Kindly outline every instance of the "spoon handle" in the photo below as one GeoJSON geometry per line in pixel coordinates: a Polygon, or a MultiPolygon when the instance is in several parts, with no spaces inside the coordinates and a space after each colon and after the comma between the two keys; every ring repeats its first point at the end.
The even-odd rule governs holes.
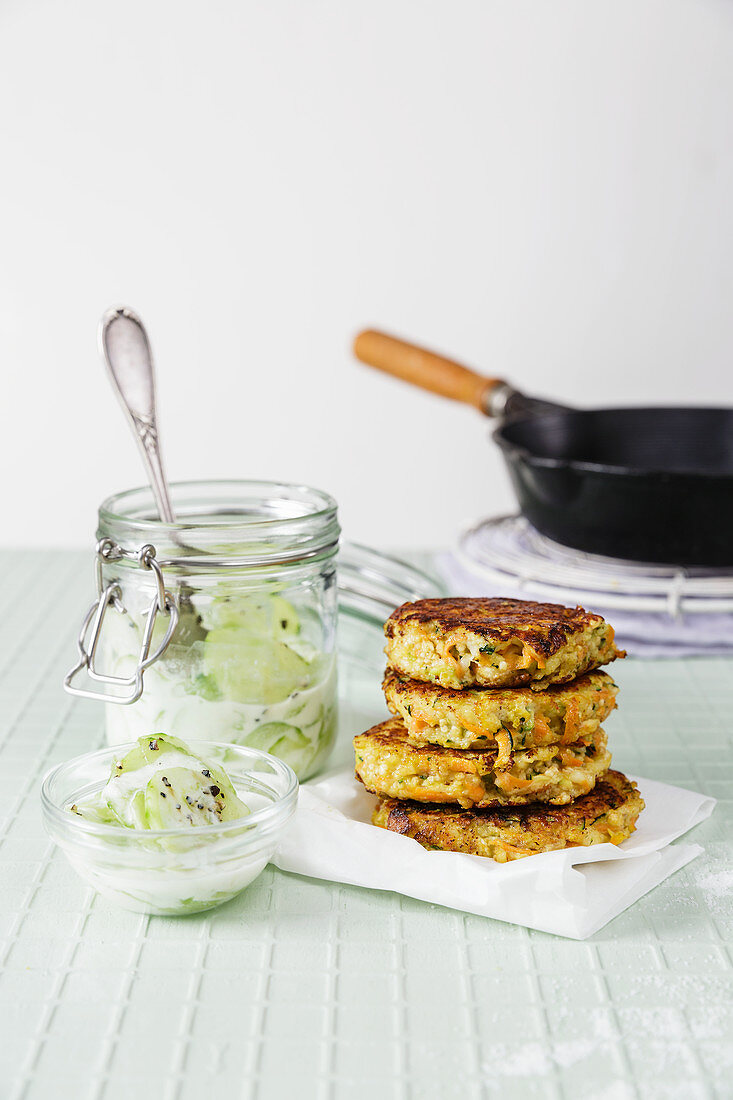
{"type": "Polygon", "coordinates": [[[123,307],[108,310],[103,316],[99,328],[99,345],[116,393],[129,420],[141,452],[161,519],[167,523],[175,523],[175,518],[160,453],[156,413],[155,378],[151,349],[144,326],[138,316],[131,310],[123,307]]]}

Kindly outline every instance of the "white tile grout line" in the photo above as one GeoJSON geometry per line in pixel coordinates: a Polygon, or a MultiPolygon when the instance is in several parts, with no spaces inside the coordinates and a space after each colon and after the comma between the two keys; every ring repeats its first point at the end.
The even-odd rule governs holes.
{"type": "MultiPolygon", "coordinates": [[[[688,1037],[688,1049],[695,1065],[697,1081],[707,1088],[705,1071],[700,1058],[696,1040],[691,1030],[684,1005],[680,1005],[680,1011],[688,1037]]],[[[672,973],[669,967],[663,947],[659,941],[646,913],[642,909],[641,913],[642,919],[654,938],[650,945],[652,949],[658,969],[669,975],[672,973]]]]}
{"type": "Polygon", "coordinates": [[[394,987],[392,1000],[396,1026],[396,1047],[398,1059],[398,1070],[393,1094],[394,1100],[410,1100],[412,1093],[412,1084],[410,1078],[410,1066],[407,1005],[406,971],[404,947],[404,928],[403,899],[401,895],[396,895],[397,909],[391,916],[393,956],[393,965],[392,970],[394,987]]]}
{"type": "MultiPolygon", "coordinates": [[[[720,948],[726,961],[726,965],[730,968],[733,967],[733,942],[725,940],[718,926],[716,917],[708,913],[710,925],[714,932],[720,948]]],[[[703,906],[707,908],[706,904],[703,900],[703,906]]]]}
{"type": "Polygon", "coordinates": [[[141,954],[147,938],[150,917],[141,913],[139,920],[137,932],[127,967],[126,979],[110,1020],[110,1024],[101,1045],[101,1052],[98,1062],[98,1067],[89,1073],[92,1083],[92,1089],[89,1100],[101,1100],[105,1091],[126,1010],[129,1006],[132,990],[137,973],[141,954]]]}
{"type": "Polygon", "coordinates": [[[2,951],[0,953],[0,981],[2,977],[2,970],[11,951],[18,939],[18,934],[29,911],[33,900],[51,863],[54,850],[53,844],[49,841],[42,858],[27,890],[23,903],[16,913],[2,951]]]}
{"type": "MultiPolygon", "coordinates": [[[[50,841],[25,896],[23,904],[17,913],[11,927],[11,932],[0,958],[0,967],[4,966],[10,952],[18,939],[19,933],[28,914],[45,875],[53,860],[54,846],[50,841]]],[[[15,815],[15,811],[29,791],[38,782],[38,774],[60,737],[73,704],[71,699],[48,740],[41,757],[40,766],[30,776],[17,800],[8,822],[8,830],[4,830],[0,835],[0,845],[4,839],[15,815]]],[[[84,910],[80,916],[80,934],[86,922],[89,907],[91,903],[88,895],[84,910]]],[[[67,971],[61,973],[55,998],[63,985],[67,971]]],[[[34,1044],[40,1040],[39,1051],[45,1036],[45,1031],[41,1031],[40,1035],[34,1036],[34,1044]]],[[[67,968],[70,966],[79,941],[74,945],[67,968]]],[[[47,1023],[50,1016],[46,1016],[47,1023]]]]}
{"type": "MultiPolygon", "coordinates": [[[[80,566],[81,560],[67,554],[52,555],[42,552],[20,552],[10,567],[14,572],[8,573],[6,565],[7,556],[5,551],[0,551],[0,561],[3,567],[2,576],[2,585],[5,595],[3,622],[0,634],[4,631],[30,590],[38,593],[39,600],[47,597],[44,593],[45,582],[35,584],[35,576],[41,576],[48,571],[48,563],[60,569],[80,566]],[[68,555],[68,562],[63,560],[68,555]]],[[[91,593],[93,582],[93,575],[90,570],[87,574],[91,593]]]]}
{"type": "MultiPolygon", "coordinates": [[[[544,1029],[544,1040],[543,1044],[549,1055],[549,1062],[550,1066],[549,1075],[552,1079],[546,1083],[552,1088],[552,1095],[559,1100],[565,1096],[560,1071],[557,1062],[552,1056],[553,1038],[549,1014],[539,979],[539,970],[535,957],[532,939],[528,929],[522,928],[520,934],[528,954],[531,964],[527,972],[533,993],[532,1002],[533,1006],[540,1011],[544,1029]]],[[[548,1090],[547,1096],[551,1095],[548,1090]]]]}
{"type": "MultiPolygon", "coordinates": [[[[50,841],[25,896],[23,903],[15,916],[5,948],[0,954],[0,968],[4,965],[10,951],[17,940],[21,928],[28,914],[48,868],[51,864],[54,852],[54,846],[50,841]]],[[[13,821],[16,810],[31,789],[38,782],[38,770],[30,776],[14,806],[13,811],[8,820],[7,825],[0,833],[0,847],[4,840],[13,821]]],[[[71,708],[71,703],[57,725],[41,757],[42,762],[46,760],[53,749],[60,736],[71,708]]]]}
{"type": "MultiPolygon", "coordinates": [[[[601,966],[594,947],[595,961],[598,965],[591,965],[590,972],[597,976],[605,975],[608,971],[601,966]]],[[[258,1069],[253,1077],[250,1077],[250,1087],[254,1089],[254,1080],[262,1081],[262,1075],[258,1069]]],[[[548,1011],[544,1002],[541,991],[536,990],[536,997],[541,1007],[548,1011]]],[[[270,975],[274,972],[271,966],[263,970],[263,974],[267,977],[266,985],[269,986],[270,975]]],[[[268,1005],[274,1003],[266,993],[264,1001],[261,1002],[264,1009],[268,1005]]],[[[535,964],[535,969],[524,972],[529,976],[537,977],[537,969],[535,964]]],[[[609,991],[607,990],[608,1007],[613,1011],[613,1004],[611,1000],[609,991]]],[[[109,1074],[109,1070],[104,1068],[101,1072],[102,1076],[106,1079],[109,1074]]],[[[626,1082],[633,1093],[634,1088],[630,1083],[630,1075],[626,1077],[626,1082]]],[[[143,939],[136,954],[139,957],[140,952],[146,941],[143,939]]],[[[256,1093],[249,1092],[250,1097],[254,1096],[256,1100],[256,1093]]],[[[475,1004],[476,1009],[480,1010],[481,1004],[475,1004]]],[[[263,1029],[260,1026],[259,1031],[261,1037],[263,1029]]],[[[632,1092],[627,1092],[625,1096],[630,1096],[632,1092]]],[[[93,1074],[95,1080],[99,1074],[93,1074]]],[[[593,945],[588,944],[587,947],[591,948],[593,945]]],[[[94,1095],[99,1095],[99,1091],[94,1095]]],[[[262,1012],[259,1017],[262,1018],[262,1012]]],[[[533,954],[530,950],[529,954],[533,954]]],[[[135,968],[133,965],[133,973],[135,968]]]]}
{"type": "Polygon", "coordinates": [[[37,564],[28,560],[22,560],[15,565],[16,576],[8,576],[3,569],[3,591],[9,592],[12,583],[12,595],[9,595],[4,605],[3,626],[0,632],[0,637],[4,638],[6,631],[12,638],[15,628],[13,617],[16,611],[21,605],[27,593],[27,589],[37,569],[37,564]],[[19,571],[21,575],[19,580],[17,575],[19,571]],[[25,571],[28,576],[23,576],[25,571]]]}
{"type": "MultiPolygon", "coordinates": [[[[45,594],[42,598],[40,613],[34,616],[29,629],[24,633],[22,637],[16,640],[12,649],[10,659],[0,666],[0,681],[4,678],[7,672],[13,668],[13,658],[17,656],[24,656],[28,649],[28,643],[35,635],[39,627],[49,616],[49,609],[47,605],[48,598],[45,594]]],[[[68,628],[68,634],[62,636],[62,644],[54,652],[54,658],[70,645],[74,637],[75,623],[71,622],[68,628]]],[[[81,622],[84,609],[82,608],[79,615],[79,622],[81,622]]],[[[63,585],[63,591],[68,592],[69,588],[63,585]]],[[[71,573],[71,569],[64,572],[71,573]]],[[[57,610],[55,605],[53,611],[57,610]]]]}
{"type": "MultiPolygon", "coordinates": [[[[59,646],[55,647],[49,659],[44,663],[39,677],[32,685],[23,702],[12,719],[0,743],[0,756],[31,707],[41,695],[43,686],[48,680],[51,671],[55,666],[61,654],[68,644],[68,639],[64,638],[59,646]]],[[[44,768],[44,763],[55,745],[56,741],[72,710],[75,700],[70,696],[62,695],[67,704],[50,742],[46,746],[34,772],[30,775],[23,789],[23,793],[17,798],[0,831],[0,837],[8,831],[13,821],[16,810],[33,785],[41,779],[44,768]]]]}
{"type": "Polygon", "coordinates": [[[340,885],[336,891],[331,916],[332,932],[328,946],[327,979],[328,990],[327,995],[328,1010],[324,1013],[323,1060],[318,1090],[324,1100],[336,1100],[336,1044],[338,1005],[338,987],[340,964],[340,906],[342,891],[340,885]]]}
{"type": "MultiPolygon", "coordinates": [[[[258,995],[258,1012],[252,1036],[252,1043],[247,1062],[240,1100],[256,1100],[256,1081],[260,1075],[263,1050],[263,1038],[265,1033],[273,966],[274,936],[272,922],[269,921],[265,938],[265,955],[258,995]]],[[[272,886],[270,886],[270,900],[272,896],[272,886]]]]}
{"type": "Polygon", "coordinates": [[[180,1027],[169,1072],[172,1079],[167,1082],[164,1095],[165,1100],[177,1100],[182,1090],[189,1045],[192,1040],[193,1027],[200,998],[200,989],[205,971],[205,965],[210,943],[210,924],[207,918],[201,920],[195,967],[192,972],[190,984],[180,1021],[180,1027]]]}
{"type": "Polygon", "coordinates": [[[42,753],[36,768],[29,776],[16,798],[10,811],[0,827],[0,846],[7,837],[14,823],[16,814],[21,805],[34,787],[40,787],[48,758],[55,747],[58,740],[74,707],[74,699],[69,699],[58,724],[54,732],[42,753]]]}
{"type": "Polygon", "coordinates": [[[463,990],[463,995],[467,1038],[470,1045],[472,1062],[471,1075],[476,1084],[476,1090],[475,1094],[479,1100],[486,1094],[486,1083],[483,1078],[481,1055],[481,1045],[476,1021],[477,1003],[473,980],[473,972],[470,961],[467,930],[467,914],[458,912],[455,916],[455,921],[460,930],[460,937],[457,937],[461,959],[461,983],[463,990]]]}
{"type": "Polygon", "coordinates": [[[598,965],[592,968],[592,972],[596,974],[600,975],[606,972],[604,967],[600,963],[598,960],[598,965]]]}
{"type": "Polygon", "coordinates": [[[54,1017],[58,1008],[62,1002],[63,989],[69,976],[73,971],[74,960],[83,938],[83,932],[89,917],[94,899],[94,891],[88,887],[83,909],[79,913],[75,930],[67,946],[68,952],[68,961],[56,972],[56,978],[48,998],[44,1003],[42,1014],[24,1063],[18,1073],[17,1096],[20,1100],[29,1088],[45,1043],[51,1032],[54,1017]]]}
{"type": "Polygon", "coordinates": [[[597,945],[591,942],[585,944],[589,957],[590,965],[589,969],[603,988],[604,1004],[608,1009],[614,1034],[614,1041],[624,1068],[624,1075],[625,1081],[636,1097],[640,1096],[638,1086],[635,1081],[623,1031],[619,1018],[617,1007],[612,996],[606,973],[603,968],[599,957],[597,945]]]}

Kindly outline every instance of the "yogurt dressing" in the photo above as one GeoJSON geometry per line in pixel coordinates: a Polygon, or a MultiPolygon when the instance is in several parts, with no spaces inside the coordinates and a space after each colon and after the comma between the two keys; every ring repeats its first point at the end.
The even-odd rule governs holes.
{"type": "MultiPolygon", "coordinates": [[[[258,748],[276,755],[290,765],[300,779],[309,776],[321,765],[333,742],[336,718],[336,655],[327,656],[299,639],[293,639],[289,646],[306,662],[307,673],[300,684],[283,699],[268,703],[244,702],[218,697],[211,677],[204,674],[201,641],[195,641],[189,647],[172,645],[167,653],[145,672],[143,696],[132,705],[106,704],[107,741],[111,745],[122,744],[165,729],[184,741],[217,740],[258,748]]],[[[108,615],[100,644],[104,668],[118,676],[131,676],[136,666],[140,644],[140,630],[127,615],[108,615]]]]}
{"type": "MultiPolygon", "coordinates": [[[[240,847],[234,856],[228,848],[218,862],[218,848],[231,847],[234,834],[230,829],[226,838],[198,836],[195,846],[184,847],[185,842],[178,839],[145,838],[143,830],[131,830],[134,836],[134,866],[130,863],[130,847],[119,848],[119,841],[103,842],[93,851],[73,845],[64,845],[66,855],[75,870],[101,894],[121,907],[158,915],[178,915],[206,910],[232,898],[252,882],[261,872],[271,856],[275,842],[240,847]]],[[[237,794],[253,813],[271,803],[270,799],[257,792],[234,785],[237,794]]],[[[247,818],[242,818],[244,834],[247,818]]]]}

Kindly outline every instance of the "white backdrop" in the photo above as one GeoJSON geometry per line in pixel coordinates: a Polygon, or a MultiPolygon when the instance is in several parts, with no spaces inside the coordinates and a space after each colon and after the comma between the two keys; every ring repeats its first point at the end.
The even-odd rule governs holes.
{"type": "Polygon", "coordinates": [[[106,494],[142,481],[138,457],[96,354],[98,316],[110,304],[130,304],[149,327],[157,362],[164,448],[171,477],[252,476],[304,481],[334,492],[349,536],[380,546],[448,545],[463,522],[513,506],[508,481],[479,414],[395,383],[353,362],[350,338],[363,325],[380,326],[449,352],[530,391],[581,404],[660,402],[733,403],[733,4],[728,0],[239,0],[199,2],[2,0],[0,11],[0,355],[5,382],[0,443],[4,481],[0,544],[91,545],[97,504],[106,494]]]}

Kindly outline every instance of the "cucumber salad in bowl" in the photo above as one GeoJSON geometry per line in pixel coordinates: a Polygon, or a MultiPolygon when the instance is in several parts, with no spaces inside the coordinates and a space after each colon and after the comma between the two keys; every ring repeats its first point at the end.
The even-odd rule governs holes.
{"type": "MultiPolygon", "coordinates": [[[[178,625],[164,654],[146,671],[141,699],[129,705],[107,704],[107,739],[111,746],[138,739],[151,729],[168,729],[187,743],[203,737],[266,751],[285,761],[301,780],[316,771],[325,759],[335,737],[336,709],[336,671],[335,652],[325,653],[311,640],[321,630],[317,615],[307,606],[300,609],[278,592],[257,591],[250,594],[228,588],[212,595],[191,591],[180,594],[178,625]]],[[[100,640],[103,665],[112,675],[124,677],[133,671],[140,651],[144,622],[124,611],[109,610],[100,640]]],[[[166,627],[156,623],[152,644],[153,649],[166,627]]]]}
{"type": "Polygon", "coordinates": [[[158,915],[184,915],[210,909],[232,899],[255,880],[271,858],[294,813],[299,785],[291,768],[271,755],[251,748],[201,740],[194,747],[167,733],[154,733],[123,747],[87,753],[54,767],[44,779],[41,795],[45,828],[81,878],[109,900],[127,909],[158,915]]]}

